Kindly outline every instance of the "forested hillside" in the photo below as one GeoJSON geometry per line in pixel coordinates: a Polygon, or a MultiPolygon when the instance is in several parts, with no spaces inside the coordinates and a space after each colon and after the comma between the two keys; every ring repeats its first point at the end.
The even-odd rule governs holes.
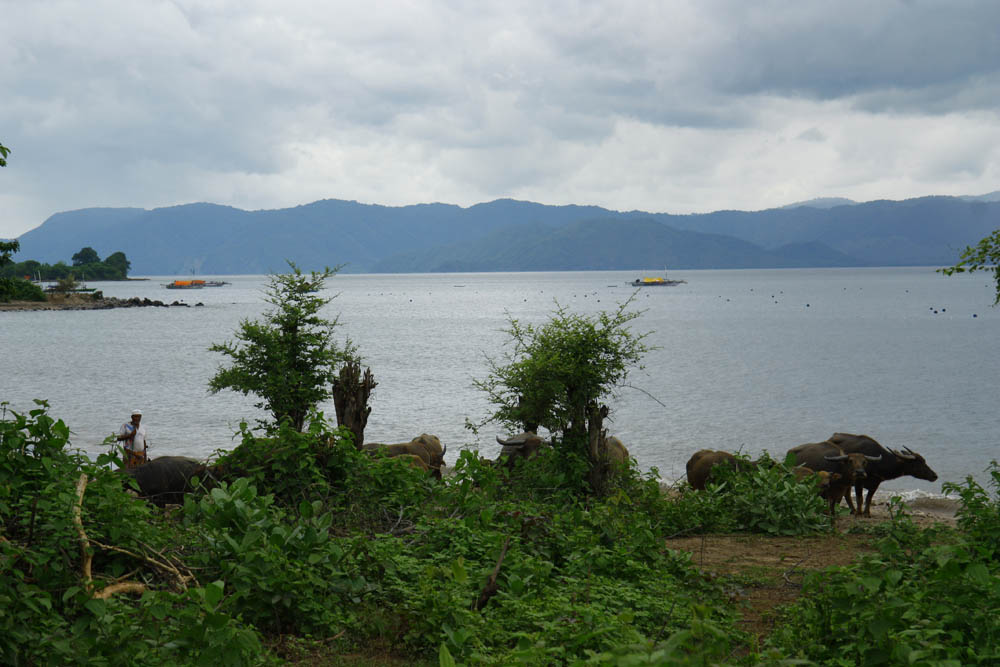
{"type": "Polygon", "coordinates": [[[1000,220],[1000,202],[944,197],[818,207],[807,205],[753,212],[731,211],[686,215],[610,210],[589,206],[552,206],[502,199],[465,208],[441,203],[391,207],[328,199],[288,209],[251,211],[204,203],[156,209],[86,209],[55,214],[39,227],[21,236],[22,255],[53,263],[88,245],[102,255],[121,250],[129,256],[134,274],[223,274],[280,272],[287,257],[294,257],[305,269],[345,263],[344,272],[447,272],[451,271],[624,270],[850,266],[948,265],[960,250],[992,231],[1000,220]]]}

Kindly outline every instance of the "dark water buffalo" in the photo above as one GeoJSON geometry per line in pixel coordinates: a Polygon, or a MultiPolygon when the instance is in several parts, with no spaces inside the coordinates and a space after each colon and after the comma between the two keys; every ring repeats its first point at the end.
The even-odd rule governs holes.
{"type": "Polygon", "coordinates": [[[855,480],[854,487],[857,504],[855,508],[849,491],[846,496],[848,504],[855,514],[870,517],[870,505],[874,494],[883,481],[909,476],[928,481],[936,481],[938,476],[927,464],[922,456],[905,447],[900,451],[886,448],[868,436],[843,433],[836,433],[828,440],[847,453],[859,453],[871,456],[880,456],[881,460],[873,460],[868,464],[866,477],[861,480],[855,480]],[[863,513],[861,507],[862,489],[868,489],[863,513]]]}
{"type": "Polygon", "coordinates": [[[417,456],[436,479],[440,479],[442,475],[441,470],[444,463],[444,456],[446,452],[446,445],[444,448],[436,436],[426,434],[422,434],[409,442],[393,444],[369,443],[363,445],[363,450],[371,453],[382,452],[388,457],[405,456],[417,456]]]}
{"type": "Polygon", "coordinates": [[[496,436],[496,440],[502,447],[497,463],[502,461],[503,457],[507,457],[507,464],[510,468],[518,460],[525,460],[534,456],[541,448],[551,446],[533,431],[526,431],[506,439],[496,436]]]}
{"type": "MultiPolygon", "coordinates": [[[[534,432],[526,431],[506,439],[496,436],[496,440],[503,447],[496,462],[498,463],[506,456],[508,466],[512,466],[517,459],[528,459],[534,456],[541,448],[551,446],[551,443],[544,440],[534,432]]],[[[607,460],[612,463],[623,464],[629,460],[629,451],[617,436],[609,436],[605,440],[607,460]]]]}
{"type": "Polygon", "coordinates": [[[183,494],[190,490],[190,478],[195,475],[204,476],[208,470],[204,462],[192,458],[177,456],[162,456],[137,467],[120,471],[136,480],[141,496],[160,506],[183,503],[183,494]]]}
{"type": "Polygon", "coordinates": [[[711,481],[712,469],[716,466],[726,466],[734,469],[743,470],[752,468],[755,464],[739,458],[727,451],[702,449],[693,454],[687,463],[686,468],[688,481],[692,488],[698,490],[704,490],[707,482],[711,481]]]}
{"type": "Polygon", "coordinates": [[[824,495],[829,501],[829,509],[831,516],[842,498],[849,493],[850,488],[866,478],[866,469],[870,462],[881,460],[881,456],[875,456],[858,453],[847,453],[829,440],[818,443],[807,443],[790,449],[787,454],[795,454],[795,465],[803,465],[815,471],[823,471],[840,474],[840,479],[832,480],[824,495]]]}

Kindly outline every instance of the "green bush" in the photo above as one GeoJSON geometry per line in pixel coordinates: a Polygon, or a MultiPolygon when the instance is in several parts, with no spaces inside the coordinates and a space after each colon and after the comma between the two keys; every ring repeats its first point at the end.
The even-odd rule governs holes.
{"type": "Polygon", "coordinates": [[[1000,556],[1000,481],[1000,466],[995,459],[990,464],[986,471],[990,478],[989,484],[995,496],[991,498],[988,492],[969,475],[964,484],[944,483],[943,488],[945,493],[957,494],[961,500],[961,506],[957,513],[958,525],[969,537],[971,542],[985,560],[996,561],[1000,556]]]}
{"type": "Polygon", "coordinates": [[[222,594],[222,583],[188,586],[168,572],[180,536],[167,525],[153,518],[149,506],[126,495],[120,476],[107,467],[107,456],[92,462],[84,455],[67,450],[70,432],[64,422],[49,417],[45,401],[36,401],[38,407],[24,416],[0,404],[0,568],[0,662],[7,664],[258,664],[264,657],[257,633],[218,609],[222,594]],[[146,587],[140,598],[122,594],[102,599],[96,594],[121,577],[146,587]],[[89,580],[84,569],[84,535],[93,578],[89,580]],[[176,592],[167,589],[171,585],[182,588],[176,592]]]}
{"type": "MultiPolygon", "coordinates": [[[[860,563],[813,574],[806,578],[802,598],[785,613],[783,622],[768,640],[768,645],[783,655],[811,660],[821,664],[894,664],[953,665],[996,664],[1000,659],[1000,568],[992,556],[996,535],[989,533],[952,533],[934,529],[918,530],[898,505],[892,509],[895,518],[892,532],[878,543],[878,553],[863,557],[860,563]]],[[[980,504],[981,497],[969,487],[969,496],[978,502],[962,506],[963,521],[990,524],[997,510],[996,498],[980,504]]]]}
{"type": "Polygon", "coordinates": [[[830,519],[824,514],[826,503],[820,498],[814,477],[799,483],[786,467],[771,460],[764,454],[757,465],[751,465],[747,458],[741,459],[748,464],[739,470],[726,466],[717,466],[704,490],[696,491],[685,488],[676,502],[665,506],[662,519],[669,524],[674,534],[694,534],[714,532],[747,532],[774,535],[803,535],[830,529],[830,519]]]}
{"type": "Polygon", "coordinates": [[[46,301],[46,296],[39,286],[27,280],[13,277],[0,277],[0,302],[19,301],[23,301],[42,302],[46,301]]]}
{"type": "Polygon", "coordinates": [[[352,573],[350,541],[334,539],[329,530],[332,518],[319,501],[303,502],[294,516],[274,506],[272,496],[260,496],[245,477],[229,485],[223,483],[197,501],[189,498],[185,505],[185,520],[198,530],[200,538],[192,562],[212,577],[226,583],[229,595],[221,608],[268,633],[330,636],[351,618],[349,601],[362,597],[367,587],[365,580],[352,573]]]}

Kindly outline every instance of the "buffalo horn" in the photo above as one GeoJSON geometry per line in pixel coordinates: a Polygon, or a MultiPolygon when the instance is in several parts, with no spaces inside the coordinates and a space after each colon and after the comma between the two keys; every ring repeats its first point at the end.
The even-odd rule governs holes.
{"type": "Polygon", "coordinates": [[[882,455],[881,454],[877,456],[873,456],[865,455],[865,457],[867,460],[876,462],[881,460],[882,459],[882,455]]]}
{"type": "Polygon", "coordinates": [[[830,461],[842,461],[848,458],[848,454],[842,454],[840,455],[827,455],[823,458],[830,461]]]}
{"type": "Polygon", "coordinates": [[[896,452],[899,457],[906,459],[915,460],[917,457],[915,453],[910,449],[904,445],[903,450],[906,450],[906,454],[900,452],[896,452]]]}
{"type": "Polygon", "coordinates": [[[505,447],[522,447],[525,443],[523,439],[516,439],[512,438],[507,440],[502,440],[498,435],[496,438],[497,442],[505,447]]]}

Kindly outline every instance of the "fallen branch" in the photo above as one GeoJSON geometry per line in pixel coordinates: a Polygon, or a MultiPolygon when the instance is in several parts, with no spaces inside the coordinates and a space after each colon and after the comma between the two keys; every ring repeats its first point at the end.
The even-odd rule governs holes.
{"type": "Polygon", "coordinates": [[[801,587],[801,584],[796,584],[790,580],[789,575],[793,573],[796,569],[800,565],[808,559],[808,556],[800,560],[782,574],[782,576],[787,585],[793,587],[801,587]]]}
{"type": "MultiPolygon", "coordinates": [[[[88,480],[87,473],[82,473],[76,485],[77,501],[73,508],[73,522],[76,527],[80,543],[82,558],[82,564],[81,568],[83,580],[85,587],[90,593],[92,598],[105,600],[118,593],[143,593],[146,589],[145,584],[136,582],[119,582],[108,586],[99,591],[94,590],[94,584],[92,574],[92,562],[93,556],[90,549],[90,543],[82,523],[82,503],[88,480]]],[[[100,546],[105,546],[95,542],[100,546]]]]}
{"type": "Polygon", "coordinates": [[[146,585],[138,582],[121,582],[119,583],[111,584],[107,586],[100,591],[94,592],[91,596],[95,599],[107,600],[113,595],[120,593],[129,593],[142,594],[146,589],[146,585]]]}
{"type": "Polygon", "coordinates": [[[80,477],[76,485],[77,502],[73,509],[73,521],[77,529],[78,536],[81,544],[82,564],[82,573],[85,585],[90,586],[92,582],[92,555],[89,548],[89,541],[82,525],[82,504],[83,498],[88,481],[88,477],[86,473],[81,473],[80,477]]]}
{"type": "Polygon", "coordinates": [[[499,588],[496,582],[503,561],[508,550],[511,538],[508,535],[501,550],[498,560],[492,573],[488,579],[486,585],[481,592],[477,601],[474,607],[476,611],[481,611],[492,597],[498,592],[499,588]]]}

